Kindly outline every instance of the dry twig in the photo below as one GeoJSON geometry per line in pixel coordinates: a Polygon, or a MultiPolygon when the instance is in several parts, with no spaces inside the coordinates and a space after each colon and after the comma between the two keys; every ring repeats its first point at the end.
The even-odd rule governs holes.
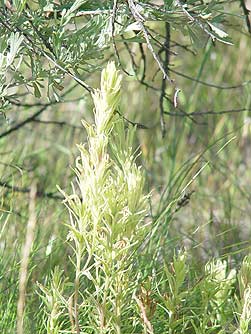
{"type": "Polygon", "coordinates": [[[24,334],[24,325],[23,327],[25,308],[26,292],[28,277],[28,269],[29,259],[34,238],[35,229],[36,223],[36,204],[35,204],[37,188],[35,181],[31,186],[30,192],[29,211],[29,218],[27,226],[25,243],[24,243],[22,251],[22,255],[19,274],[19,296],[17,308],[17,334],[24,334]]]}
{"type": "Polygon", "coordinates": [[[157,63],[160,69],[163,74],[163,77],[169,81],[171,84],[172,82],[172,81],[169,77],[167,72],[166,72],[164,67],[161,62],[161,61],[158,56],[155,52],[151,43],[150,36],[148,31],[144,24],[145,19],[144,18],[139,12],[133,0],[128,0],[128,2],[129,8],[133,17],[137,23],[141,30],[145,39],[147,46],[151,53],[153,57],[157,63]]]}

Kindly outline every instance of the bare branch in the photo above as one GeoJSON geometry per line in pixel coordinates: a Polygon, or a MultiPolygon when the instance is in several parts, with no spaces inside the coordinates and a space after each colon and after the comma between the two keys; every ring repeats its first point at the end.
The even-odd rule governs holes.
{"type": "Polygon", "coordinates": [[[138,24],[143,34],[146,41],[147,46],[151,53],[153,57],[157,63],[160,69],[163,74],[164,78],[165,78],[171,83],[173,82],[169,77],[158,56],[155,52],[151,43],[150,36],[147,29],[144,24],[144,19],[142,15],[139,12],[133,0],[127,0],[128,2],[129,8],[133,17],[138,24]]]}
{"type": "Polygon", "coordinates": [[[245,16],[246,23],[248,30],[248,31],[251,36],[251,24],[249,16],[250,12],[250,11],[246,6],[245,0],[240,0],[240,5],[242,9],[245,16]]]}
{"type": "MultiPolygon", "coordinates": [[[[13,192],[17,192],[25,194],[29,194],[31,190],[30,188],[23,188],[11,185],[9,183],[0,181],[0,187],[2,187],[12,191],[13,192]]],[[[64,198],[62,196],[58,195],[54,192],[46,192],[38,190],[37,191],[36,196],[42,198],[48,198],[56,200],[63,200],[64,198]]]]}
{"type": "Polygon", "coordinates": [[[44,106],[32,115],[19,123],[12,127],[8,130],[0,134],[0,139],[5,137],[11,133],[16,131],[20,128],[29,123],[33,121],[48,108],[48,105],[46,105],[44,106]]]}
{"type": "Polygon", "coordinates": [[[166,112],[165,110],[164,114],[171,116],[180,117],[201,116],[205,116],[210,115],[214,116],[219,115],[233,113],[238,113],[246,111],[251,111],[251,109],[243,108],[239,108],[241,109],[233,109],[218,111],[212,111],[214,110],[208,111],[200,111],[188,113],[174,112],[166,112]]]}
{"type": "Polygon", "coordinates": [[[227,90],[233,89],[237,89],[247,85],[251,83],[251,80],[249,80],[245,82],[241,83],[237,85],[227,86],[223,86],[211,83],[206,82],[192,77],[188,75],[175,70],[171,68],[169,68],[169,71],[176,74],[177,75],[183,77],[187,79],[201,84],[206,86],[218,89],[227,90]]]}
{"type": "Polygon", "coordinates": [[[115,52],[116,57],[121,68],[123,72],[130,76],[131,76],[130,73],[127,72],[122,65],[120,58],[120,55],[118,51],[114,36],[115,34],[115,22],[117,11],[118,0],[114,0],[113,5],[113,7],[111,19],[111,28],[112,42],[113,48],[115,52]]]}
{"type": "MultiPolygon", "coordinates": [[[[164,62],[163,60],[164,68],[165,72],[168,73],[168,68],[170,59],[170,55],[169,51],[170,47],[170,24],[166,22],[165,25],[166,36],[164,45],[162,50],[160,51],[164,51],[164,62]]],[[[160,101],[160,121],[161,127],[162,135],[163,139],[166,133],[165,123],[164,116],[164,100],[166,88],[166,77],[163,77],[162,80],[161,90],[160,101]]]]}

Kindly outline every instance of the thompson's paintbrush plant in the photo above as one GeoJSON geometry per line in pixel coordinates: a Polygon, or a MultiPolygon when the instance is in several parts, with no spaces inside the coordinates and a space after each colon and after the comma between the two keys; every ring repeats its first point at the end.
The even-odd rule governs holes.
{"type": "MultiPolygon", "coordinates": [[[[116,112],[119,104],[120,98],[121,76],[111,61],[102,72],[100,89],[95,90],[92,97],[95,105],[93,126],[84,121],[82,122],[87,132],[87,143],[78,145],[80,155],[76,161],[75,174],[76,172],[78,190],[73,186],[73,194],[65,196],[65,202],[70,212],[69,237],[74,253],[71,259],[75,269],[74,289],[68,298],[62,296],[58,298],[62,302],[62,306],[57,305],[57,309],[65,308],[69,321],[64,317],[56,317],[55,331],[50,327],[51,333],[59,333],[64,330],[70,330],[75,333],[121,333],[125,327],[134,328],[129,317],[138,305],[133,297],[137,284],[132,276],[133,257],[148,227],[144,222],[147,206],[147,197],[144,193],[144,176],[141,168],[136,165],[133,143],[134,128],[125,129],[123,118],[116,112]]],[[[44,294],[46,290],[42,288],[44,294]]]]}

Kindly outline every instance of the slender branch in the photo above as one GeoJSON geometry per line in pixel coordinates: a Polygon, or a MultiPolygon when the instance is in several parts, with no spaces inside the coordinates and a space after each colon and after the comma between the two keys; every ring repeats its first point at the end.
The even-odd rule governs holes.
{"type": "Polygon", "coordinates": [[[145,79],[146,73],[146,57],[143,47],[142,43],[139,43],[139,48],[141,56],[141,58],[143,62],[143,67],[142,76],[140,80],[141,83],[143,83],[145,79]]]}
{"type": "MultiPolygon", "coordinates": [[[[166,44],[166,37],[164,37],[164,43],[163,43],[160,41],[154,36],[152,35],[154,34],[149,31],[152,30],[150,31],[155,32],[154,30],[150,29],[148,29],[149,35],[152,39],[153,40],[157,43],[155,44],[160,47],[160,52],[162,52],[162,50],[168,49],[169,54],[171,55],[171,54],[175,56],[179,55],[175,51],[171,50],[170,43],[169,44],[169,48],[166,44]]],[[[160,37],[159,33],[158,35],[157,33],[158,38],[160,37]]],[[[166,22],[166,24],[171,24],[167,22],[166,22]]]]}
{"type": "MultiPolygon", "coordinates": [[[[36,33],[38,37],[49,51],[53,54],[54,57],[56,57],[56,55],[54,51],[53,47],[48,40],[48,39],[45,38],[37,28],[32,21],[31,17],[30,19],[26,14],[25,16],[32,27],[33,29],[36,33]]],[[[27,8],[29,8],[29,7],[26,3],[27,8]]]]}
{"type": "MultiPolygon", "coordinates": [[[[129,47],[129,44],[125,41],[124,40],[124,44],[129,55],[131,60],[132,66],[133,69],[136,77],[139,82],[143,83],[145,78],[146,70],[146,58],[145,53],[142,44],[143,43],[139,43],[139,48],[141,56],[141,60],[143,61],[143,69],[141,78],[139,80],[138,74],[138,70],[140,66],[139,64],[138,66],[134,58],[135,56],[132,51],[129,47]]],[[[123,38],[123,35],[122,36],[123,38]]]]}
{"type": "MultiPolygon", "coordinates": [[[[194,50],[193,50],[189,48],[193,45],[189,44],[190,45],[184,45],[173,40],[170,40],[170,50],[172,46],[173,47],[178,47],[182,48],[187,51],[191,53],[195,56],[197,55],[197,52],[194,50]]],[[[161,44],[161,42],[157,40],[158,39],[153,37],[152,33],[153,34],[154,32],[158,37],[159,38],[161,38],[165,40],[165,36],[162,34],[158,32],[155,31],[157,30],[150,28],[148,28],[148,31],[151,32],[151,35],[155,40],[158,43],[156,44],[161,44]]],[[[174,55],[178,55],[178,53],[174,51],[172,51],[174,55]]]]}
{"type": "Polygon", "coordinates": [[[236,85],[228,86],[223,86],[211,83],[206,82],[192,77],[188,75],[175,70],[171,68],[169,68],[169,71],[176,74],[177,75],[183,77],[187,79],[201,84],[206,86],[218,89],[227,90],[233,89],[237,89],[247,85],[251,83],[251,80],[249,80],[240,84],[236,85]]]}
{"type": "MultiPolygon", "coordinates": [[[[38,106],[42,106],[42,108],[29,117],[17,124],[8,130],[0,134],[0,139],[8,135],[13,132],[17,131],[20,128],[28,123],[33,122],[39,122],[39,120],[37,120],[37,117],[41,114],[50,106],[54,104],[61,103],[61,101],[57,102],[59,101],[54,100],[46,104],[39,103],[35,104],[22,104],[17,102],[14,104],[18,106],[29,107],[38,106]]],[[[70,87],[62,94],[61,98],[65,97],[77,87],[77,83],[75,83],[70,87]]],[[[79,99],[71,99],[73,100],[62,101],[62,103],[65,102],[71,102],[79,99]]],[[[102,63],[108,62],[106,58],[102,63]]],[[[41,123],[44,121],[40,121],[40,124],[41,123]]]]}
{"type": "Polygon", "coordinates": [[[19,123],[12,127],[8,130],[0,134],[0,139],[5,137],[11,133],[16,131],[20,128],[26,124],[31,122],[33,121],[48,108],[49,105],[46,105],[44,106],[32,115],[19,123]]]}
{"type": "MultiPolygon", "coordinates": [[[[169,97],[166,95],[165,94],[165,99],[167,99],[174,109],[175,108],[179,113],[179,115],[183,115],[184,117],[188,117],[193,123],[203,125],[203,123],[200,123],[194,119],[191,115],[192,114],[190,114],[186,112],[182,109],[175,106],[175,99],[173,100],[169,97]]],[[[173,116],[177,114],[177,112],[167,111],[165,111],[164,114],[169,116],[173,116]]],[[[175,94],[176,96],[176,92],[177,92],[176,90],[175,94]]]]}
{"type": "Polygon", "coordinates": [[[197,52],[191,49],[190,50],[190,45],[184,45],[180,43],[179,43],[176,41],[170,41],[172,42],[172,46],[174,47],[178,47],[184,49],[184,50],[189,52],[195,56],[197,55],[197,52]]]}
{"type": "Polygon", "coordinates": [[[4,97],[5,101],[6,100],[13,105],[17,107],[27,108],[40,107],[49,106],[58,103],[62,102],[61,101],[57,102],[58,101],[52,101],[49,103],[38,102],[32,103],[22,103],[18,101],[12,100],[12,99],[8,97],[4,97]]]}
{"type": "Polygon", "coordinates": [[[38,119],[34,119],[34,120],[31,121],[33,122],[43,124],[50,125],[50,124],[62,127],[65,126],[70,127],[74,129],[83,129],[83,127],[81,126],[76,125],[72,124],[69,123],[65,121],[61,121],[51,120],[47,121],[38,119]]]}
{"type": "MultiPolygon", "coordinates": [[[[109,9],[98,9],[100,10],[95,10],[79,11],[73,16],[75,17],[92,16],[97,15],[101,15],[105,14],[110,15],[112,11],[109,9]]],[[[55,9],[57,10],[49,11],[45,12],[46,15],[45,16],[46,19],[60,19],[62,16],[62,12],[63,11],[55,9]]]]}
{"type": "Polygon", "coordinates": [[[114,36],[115,36],[115,21],[117,13],[118,0],[114,0],[113,5],[113,7],[111,19],[111,29],[112,41],[113,49],[114,49],[117,60],[120,66],[120,67],[124,73],[130,76],[132,75],[126,71],[126,70],[122,65],[119,52],[118,51],[114,36]]]}
{"type": "Polygon", "coordinates": [[[180,0],[176,0],[177,3],[183,12],[192,23],[194,22],[195,23],[214,41],[215,40],[215,36],[205,27],[203,23],[198,20],[198,19],[194,17],[186,10],[185,6],[180,0]]]}
{"type": "Polygon", "coordinates": [[[100,15],[105,14],[109,15],[111,14],[111,10],[109,9],[102,9],[104,10],[99,9],[101,10],[97,10],[81,11],[77,12],[75,16],[77,17],[89,15],[100,15]]]}
{"type": "Polygon", "coordinates": [[[118,111],[116,111],[120,116],[121,118],[122,116],[123,120],[130,124],[134,126],[136,126],[137,129],[142,129],[147,130],[151,129],[155,127],[155,125],[151,127],[149,127],[143,124],[136,122],[134,122],[128,119],[124,116],[118,111]]]}
{"type": "MultiPolygon", "coordinates": [[[[2,187],[12,191],[13,192],[17,192],[25,194],[29,194],[31,190],[30,188],[23,188],[11,185],[9,183],[0,181],[0,187],[2,187]]],[[[56,200],[62,200],[65,198],[61,196],[54,193],[56,192],[46,192],[37,190],[36,196],[42,198],[48,198],[56,200]]]]}
{"type": "Polygon", "coordinates": [[[155,52],[151,43],[150,36],[147,29],[144,24],[143,22],[145,21],[144,17],[140,14],[133,0],[127,0],[128,2],[129,8],[133,17],[138,24],[144,36],[147,46],[151,53],[153,57],[157,63],[160,69],[163,74],[164,79],[165,78],[171,83],[173,82],[169,77],[157,54],[155,52]]]}
{"type": "MultiPolygon", "coordinates": [[[[138,66],[134,58],[135,56],[129,46],[128,42],[124,41],[123,43],[128,53],[131,60],[132,67],[135,75],[137,76],[138,68],[138,66]]],[[[124,38],[123,34],[122,37],[123,38],[124,38]]]]}
{"type": "Polygon", "coordinates": [[[245,0],[240,0],[240,5],[242,9],[245,16],[246,23],[248,30],[248,31],[251,36],[251,24],[249,16],[250,12],[250,11],[246,6],[245,0]]]}
{"type": "MultiPolygon", "coordinates": [[[[5,101],[6,100],[17,107],[30,108],[36,107],[51,106],[57,104],[77,102],[83,99],[83,96],[77,98],[64,100],[63,99],[58,101],[57,100],[53,100],[48,103],[39,102],[31,103],[24,103],[20,102],[16,99],[17,100],[14,100],[9,97],[4,97],[5,101]]],[[[62,97],[68,94],[69,93],[68,89],[67,92],[62,95],[62,97]]],[[[71,88],[74,89],[75,87],[71,88]]]]}
{"type": "Polygon", "coordinates": [[[233,113],[238,113],[246,111],[251,111],[251,107],[250,109],[245,108],[242,108],[238,109],[232,109],[220,111],[212,111],[214,110],[208,111],[200,111],[188,113],[174,112],[166,112],[165,110],[164,114],[171,116],[180,117],[184,117],[197,116],[218,115],[233,113]]]}
{"type": "MultiPolygon", "coordinates": [[[[164,68],[165,72],[168,73],[168,70],[170,58],[170,51],[169,53],[170,47],[170,24],[166,22],[165,25],[166,36],[163,48],[161,51],[164,51],[164,62],[163,60],[164,68]]],[[[164,116],[164,100],[166,88],[167,81],[166,83],[166,77],[163,77],[162,80],[161,90],[160,101],[160,122],[162,134],[163,139],[166,133],[165,123],[164,116]]]]}
{"type": "Polygon", "coordinates": [[[242,108],[238,109],[232,109],[220,111],[214,111],[194,112],[193,112],[188,115],[195,115],[193,116],[200,115],[218,115],[232,113],[238,113],[246,111],[251,111],[251,107],[250,109],[245,108],[242,108]]]}

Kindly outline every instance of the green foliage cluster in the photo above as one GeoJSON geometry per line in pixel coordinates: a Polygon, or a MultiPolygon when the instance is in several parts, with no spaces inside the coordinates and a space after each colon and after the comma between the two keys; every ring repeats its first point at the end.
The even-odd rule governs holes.
{"type": "MultiPolygon", "coordinates": [[[[49,1],[43,0],[35,1],[19,0],[14,2],[1,0],[0,33],[1,37],[0,52],[0,66],[1,80],[0,85],[1,113],[6,113],[16,101],[23,101],[22,95],[33,95],[38,99],[45,97],[51,101],[59,102],[64,96],[63,89],[68,85],[67,78],[71,78],[90,92],[91,88],[85,82],[86,76],[99,68],[97,61],[102,60],[105,51],[113,42],[140,43],[144,42],[147,32],[145,24],[150,23],[167,22],[171,24],[172,28],[186,35],[199,43],[207,37],[229,43],[228,35],[216,25],[223,20],[222,7],[216,1],[212,1],[208,4],[197,4],[198,1],[188,1],[186,6],[177,1],[165,1],[162,8],[148,1],[137,4],[131,1],[97,1],[82,0],[70,1],[49,1]],[[133,36],[133,31],[140,32],[142,21],[144,28],[143,32],[133,36]],[[191,11],[187,11],[187,6],[191,6],[191,11]]],[[[148,47],[152,48],[151,42],[148,40],[148,47]]]]}

